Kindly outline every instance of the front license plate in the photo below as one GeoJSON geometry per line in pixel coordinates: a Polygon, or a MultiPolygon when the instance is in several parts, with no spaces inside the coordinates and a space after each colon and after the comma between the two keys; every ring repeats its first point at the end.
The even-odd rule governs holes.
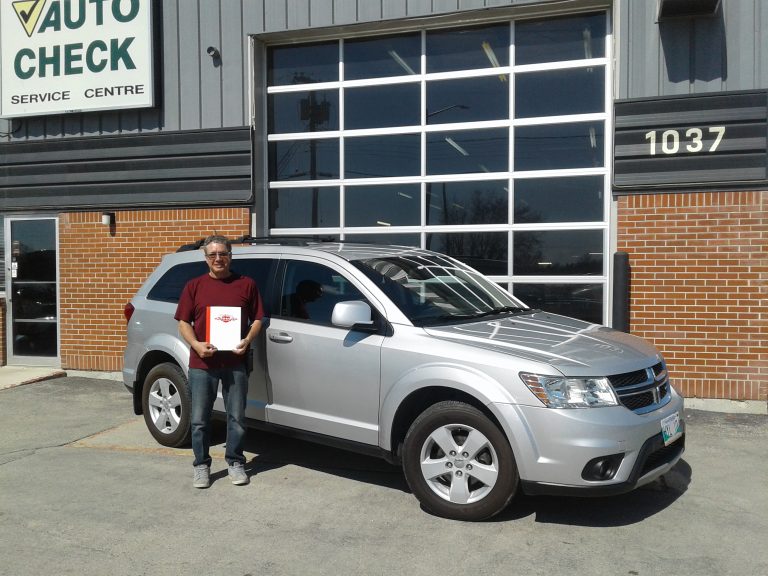
{"type": "Polygon", "coordinates": [[[682,435],[682,432],[680,424],[680,417],[678,411],[661,420],[661,429],[665,445],[668,445],[673,442],[682,435]]]}

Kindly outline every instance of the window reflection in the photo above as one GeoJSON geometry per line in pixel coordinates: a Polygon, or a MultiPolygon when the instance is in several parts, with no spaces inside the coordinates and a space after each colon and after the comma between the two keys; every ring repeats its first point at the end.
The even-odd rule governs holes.
{"type": "Polygon", "coordinates": [[[271,189],[269,193],[269,227],[277,228],[335,227],[339,225],[340,216],[339,199],[339,187],[313,187],[308,188],[271,189]]]}
{"type": "Polygon", "coordinates": [[[519,118],[603,112],[605,108],[605,73],[603,67],[568,70],[559,70],[518,74],[515,79],[515,116],[519,118]]]}
{"type": "Polygon", "coordinates": [[[508,201],[507,181],[453,182],[427,183],[427,225],[436,225],[494,224],[508,222],[508,201]]]}
{"type": "Polygon", "coordinates": [[[604,166],[604,128],[602,122],[576,123],[535,126],[523,126],[515,129],[515,143],[514,162],[515,170],[538,170],[604,166]]]}
{"type": "Polygon", "coordinates": [[[557,314],[578,318],[585,321],[597,324],[603,324],[603,286],[599,284],[529,284],[515,283],[513,289],[513,294],[519,298],[529,306],[557,314]]]}
{"type": "Polygon", "coordinates": [[[588,222],[604,220],[604,178],[600,176],[583,176],[581,177],[518,179],[514,181],[514,223],[588,222]]]}
{"type": "Polygon", "coordinates": [[[339,103],[337,90],[323,90],[317,91],[268,95],[268,129],[270,133],[312,132],[326,130],[339,130],[339,103]]]}
{"type": "Polygon", "coordinates": [[[420,187],[417,183],[407,185],[383,186],[350,186],[345,189],[345,226],[393,226],[416,225],[420,224],[419,210],[420,206],[420,187]]]}
{"type": "Polygon", "coordinates": [[[509,133],[506,128],[495,129],[473,130],[427,133],[427,174],[446,174],[508,171],[508,157],[509,133]]]}
{"type": "Polygon", "coordinates": [[[481,272],[487,275],[508,275],[508,235],[504,232],[474,232],[472,233],[435,233],[427,234],[426,248],[452,256],[481,272]]]}
{"type": "Polygon", "coordinates": [[[427,106],[426,119],[428,124],[434,124],[491,120],[509,118],[509,92],[508,75],[454,80],[431,81],[427,83],[427,106]]]}
{"type": "Polygon", "coordinates": [[[368,234],[362,233],[355,233],[353,234],[345,234],[344,242],[355,242],[398,245],[403,246],[420,247],[421,242],[419,233],[394,233],[390,234],[382,233],[372,233],[368,234]]]}
{"type": "Polygon", "coordinates": [[[329,139],[319,139],[273,142],[269,143],[269,180],[273,181],[280,180],[334,179],[339,177],[339,139],[331,138],[329,139]]]}
{"type": "Polygon", "coordinates": [[[345,79],[357,79],[420,74],[421,34],[415,33],[406,35],[382,37],[371,39],[345,40],[344,45],[344,73],[345,79]]]}
{"type": "Polygon", "coordinates": [[[558,230],[556,231],[526,231],[514,232],[513,243],[514,248],[513,271],[514,275],[601,275],[603,271],[603,230],[558,230]]]}
{"type": "Polygon", "coordinates": [[[508,66],[509,62],[510,27],[507,23],[498,25],[436,31],[428,31],[426,37],[427,73],[457,70],[476,69],[504,66],[508,66]]]}
{"type": "Polygon", "coordinates": [[[271,47],[267,52],[267,81],[270,86],[338,81],[338,60],[339,50],[337,41],[302,45],[271,47]]]}
{"type": "Polygon", "coordinates": [[[345,174],[347,178],[388,177],[403,176],[417,176],[420,171],[420,137],[417,133],[406,135],[384,135],[378,136],[345,138],[345,174]]]}
{"type": "Polygon", "coordinates": [[[416,83],[390,85],[358,88],[349,88],[344,91],[345,107],[345,129],[360,129],[416,125],[420,125],[420,84],[416,83]]]}
{"type": "Polygon", "coordinates": [[[515,62],[518,65],[605,57],[606,18],[604,13],[541,20],[523,21],[515,23],[515,62]]]}

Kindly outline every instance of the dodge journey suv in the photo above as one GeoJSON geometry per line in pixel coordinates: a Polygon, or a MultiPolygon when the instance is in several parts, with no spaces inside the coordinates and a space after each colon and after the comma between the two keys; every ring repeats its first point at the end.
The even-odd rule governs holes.
{"type": "MultiPolygon", "coordinates": [[[[533,309],[467,265],[439,253],[407,247],[293,240],[243,238],[234,245],[232,269],[257,280],[265,305],[264,327],[251,350],[247,416],[251,426],[378,456],[402,466],[408,485],[426,510],[441,516],[466,520],[483,520],[503,510],[519,490],[531,494],[607,495],[623,493],[658,478],[676,464],[684,450],[683,398],[671,386],[663,356],[644,340],[609,328],[533,309]]],[[[186,376],[190,349],[179,335],[174,315],[180,293],[187,280],[208,271],[201,251],[189,246],[165,257],[125,309],[128,321],[123,376],[137,414],[143,414],[150,432],[161,445],[176,447],[187,444],[190,437],[190,404],[186,376]]],[[[224,412],[220,395],[214,410],[224,412]]]]}

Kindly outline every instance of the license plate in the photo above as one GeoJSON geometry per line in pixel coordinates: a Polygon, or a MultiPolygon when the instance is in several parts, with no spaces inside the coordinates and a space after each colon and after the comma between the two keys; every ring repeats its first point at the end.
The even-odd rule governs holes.
{"type": "Polygon", "coordinates": [[[668,445],[673,442],[682,435],[682,432],[680,424],[680,417],[678,411],[661,420],[661,429],[665,445],[668,445]]]}

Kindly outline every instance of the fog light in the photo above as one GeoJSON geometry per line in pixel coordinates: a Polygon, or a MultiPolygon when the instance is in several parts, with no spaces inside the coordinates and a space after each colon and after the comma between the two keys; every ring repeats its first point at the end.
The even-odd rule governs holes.
{"type": "Polygon", "coordinates": [[[609,480],[615,477],[620,465],[623,460],[624,453],[598,457],[589,461],[582,471],[582,479],[589,481],[602,481],[609,480]]]}

